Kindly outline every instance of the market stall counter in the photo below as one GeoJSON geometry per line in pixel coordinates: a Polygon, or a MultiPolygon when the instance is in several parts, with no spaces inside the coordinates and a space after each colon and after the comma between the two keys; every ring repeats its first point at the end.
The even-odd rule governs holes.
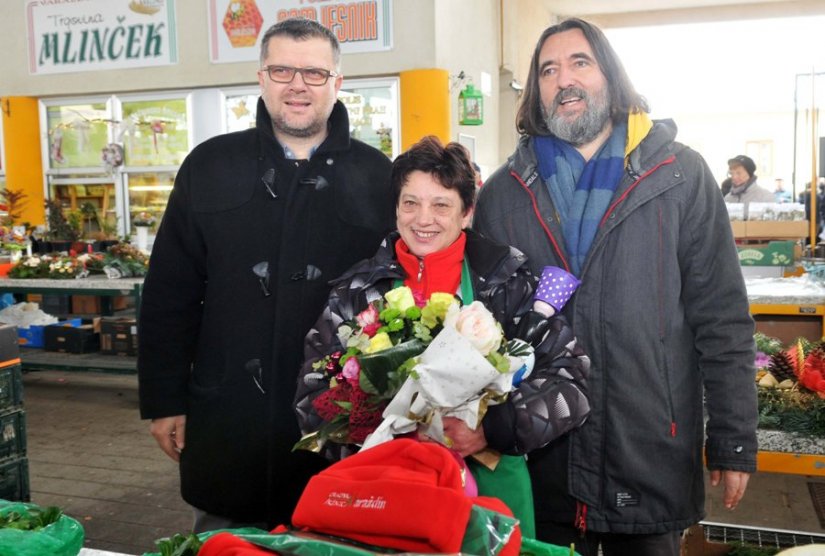
{"type": "Polygon", "coordinates": [[[110,279],[105,277],[86,277],[88,278],[65,279],[50,279],[46,278],[28,279],[0,278],[0,293],[37,294],[54,294],[100,296],[103,303],[104,299],[109,302],[108,307],[101,306],[101,314],[112,314],[111,305],[111,298],[118,296],[133,296],[136,314],[139,314],[139,310],[144,279],[142,277],[110,279]]]}
{"type": "Polygon", "coordinates": [[[807,273],[798,277],[776,278],[746,278],[746,285],[751,314],[756,322],[756,330],[770,336],[778,338],[787,344],[801,335],[816,342],[825,336],[825,284],[807,273]]]}
{"type": "MultiPolygon", "coordinates": [[[[825,282],[815,274],[805,274],[797,277],[773,278],[746,278],[746,284],[751,313],[756,321],[756,331],[780,340],[787,346],[800,337],[816,342],[825,337],[825,282]]],[[[758,434],[759,449],[757,465],[759,471],[813,476],[825,476],[825,440],[798,433],[759,429],[758,434]]]]}

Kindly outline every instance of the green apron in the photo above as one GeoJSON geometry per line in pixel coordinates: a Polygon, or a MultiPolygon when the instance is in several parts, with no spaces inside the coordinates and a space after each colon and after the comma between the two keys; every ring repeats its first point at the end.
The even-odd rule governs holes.
{"type": "MultiPolygon", "coordinates": [[[[500,460],[494,471],[470,457],[464,459],[476,482],[479,495],[498,498],[504,502],[519,521],[523,537],[535,538],[535,518],[531,483],[526,463],[524,456],[516,456],[502,455],[500,460]]],[[[469,267],[465,258],[462,268],[462,274],[460,288],[460,293],[462,304],[467,305],[473,302],[474,297],[469,267]]],[[[403,285],[403,281],[398,280],[394,283],[396,287],[403,285]]]]}
{"type": "Polygon", "coordinates": [[[477,461],[471,457],[464,458],[477,483],[479,495],[499,498],[511,509],[514,515],[519,520],[522,537],[535,538],[535,522],[532,489],[525,458],[521,456],[502,455],[500,460],[494,471],[477,461]]]}

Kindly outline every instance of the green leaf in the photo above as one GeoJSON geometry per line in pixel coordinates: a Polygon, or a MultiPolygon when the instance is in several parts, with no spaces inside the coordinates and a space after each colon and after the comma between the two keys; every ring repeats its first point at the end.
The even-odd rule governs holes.
{"type": "Polygon", "coordinates": [[[364,392],[384,397],[389,395],[390,389],[390,374],[394,372],[409,359],[418,355],[425,350],[425,344],[419,340],[414,339],[372,354],[360,356],[359,361],[361,368],[359,379],[359,386],[364,392]]]}
{"type": "Polygon", "coordinates": [[[497,352],[491,352],[486,358],[496,369],[499,373],[505,373],[509,372],[510,364],[509,359],[501,353],[497,352]]]}

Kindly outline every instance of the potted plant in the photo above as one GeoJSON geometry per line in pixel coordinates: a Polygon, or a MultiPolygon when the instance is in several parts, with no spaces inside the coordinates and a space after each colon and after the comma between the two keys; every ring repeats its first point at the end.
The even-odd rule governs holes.
{"type": "Polygon", "coordinates": [[[49,240],[49,251],[64,251],[68,252],[71,248],[73,243],[79,239],[82,217],[79,212],[72,216],[72,221],[67,220],[59,201],[53,199],[45,201],[45,207],[47,211],[48,231],[46,236],[49,240]]]}
{"type": "Polygon", "coordinates": [[[136,214],[132,220],[132,222],[136,229],[137,239],[137,247],[142,250],[147,250],[148,246],[148,234],[149,230],[156,222],[154,215],[148,212],[143,211],[136,214]]]}

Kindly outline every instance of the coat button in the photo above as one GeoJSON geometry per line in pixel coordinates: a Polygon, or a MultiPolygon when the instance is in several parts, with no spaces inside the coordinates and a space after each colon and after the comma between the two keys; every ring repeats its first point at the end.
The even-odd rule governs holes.
{"type": "Polygon", "coordinates": [[[326,164],[330,166],[333,165],[334,162],[332,158],[328,158],[327,160],[326,158],[326,164]]]}
{"type": "Polygon", "coordinates": [[[734,448],[734,452],[738,454],[743,452],[743,446],[737,446],[734,448]]]}

